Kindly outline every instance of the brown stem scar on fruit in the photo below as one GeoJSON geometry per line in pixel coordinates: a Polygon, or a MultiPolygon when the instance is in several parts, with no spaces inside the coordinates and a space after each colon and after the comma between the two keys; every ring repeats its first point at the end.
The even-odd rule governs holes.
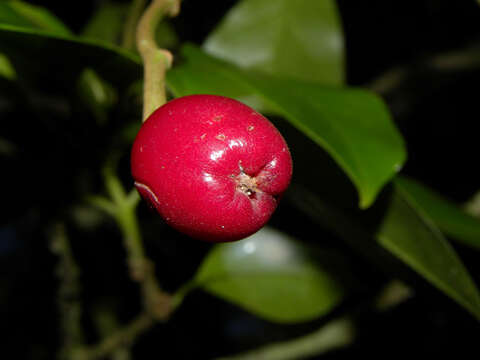
{"type": "Polygon", "coordinates": [[[158,199],[154,192],[146,185],[142,183],[135,181],[134,184],[136,188],[140,190],[140,189],[145,191],[149,196],[156,204],[160,204],[158,199]]]}
{"type": "Polygon", "coordinates": [[[257,186],[256,179],[246,174],[242,171],[236,178],[237,189],[249,197],[252,198],[256,192],[260,191],[259,190],[257,186]]]}

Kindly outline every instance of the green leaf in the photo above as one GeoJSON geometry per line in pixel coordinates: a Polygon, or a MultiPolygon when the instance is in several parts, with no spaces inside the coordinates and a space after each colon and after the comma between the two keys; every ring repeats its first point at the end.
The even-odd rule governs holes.
{"type": "MultiPolygon", "coordinates": [[[[387,250],[428,281],[460,304],[480,320],[480,294],[468,271],[455,251],[429,218],[412,206],[411,198],[397,186],[393,190],[384,200],[366,213],[358,211],[354,212],[344,209],[334,200],[326,200],[304,186],[294,185],[288,199],[313,219],[330,228],[352,246],[376,264],[387,268],[393,264],[379,252],[378,245],[387,250]]],[[[331,194],[332,198],[336,198],[336,194],[331,194]]]]}
{"type": "Polygon", "coordinates": [[[394,180],[396,184],[410,200],[411,204],[417,208],[418,210],[427,214],[442,231],[456,240],[475,248],[480,249],[480,221],[466,213],[457,206],[425,186],[414,180],[406,177],[399,177],[394,180]]]}
{"type": "Polygon", "coordinates": [[[286,323],[305,321],[313,319],[326,314],[342,300],[344,291],[337,281],[314,260],[311,251],[286,235],[270,228],[265,228],[256,234],[242,241],[215,246],[203,262],[194,280],[195,285],[244,308],[256,315],[275,322],[286,323]]]}
{"type": "Polygon", "coordinates": [[[92,67],[101,77],[117,86],[126,87],[136,80],[140,79],[142,75],[142,69],[141,62],[138,56],[115,46],[92,39],[85,39],[73,36],[69,36],[42,30],[8,24],[0,23],[0,51],[9,57],[17,71],[17,75],[30,78],[38,82],[57,79],[62,82],[65,87],[69,87],[72,83],[85,68],[92,67]]]}
{"type": "Polygon", "coordinates": [[[340,89],[327,87],[313,83],[245,72],[229,64],[209,56],[192,46],[186,46],[182,53],[186,60],[185,63],[175,68],[167,74],[169,87],[176,96],[200,93],[215,94],[238,98],[243,100],[252,95],[260,99],[280,114],[329,153],[348,175],[357,187],[360,197],[360,206],[365,208],[372,204],[381,188],[402,166],[406,158],[406,153],[402,137],[393,124],[387,108],[381,100],[371,93],[359,89],[347,88],[340,89]]]}
{"type": "Polygon", "coordinates": [[[241,77],[242,73],[236,68],[230,64],[207,55],[192,45],[185,45],[181,51],[182,63],[167,72],[167,85],[176,97],[182,96],[203,93],[227,96],[234,98],[253,95],[256,91],[246,80],[241,77]]]}
{"type": "Polygon", "coordinates": [[[345,78],[344,67],[344,47],[342,30],[338,12],[335,1],[331,0],[274,0],[243,0],[232,9],[206,41],[204,48],[211,54],[232,62],[242,67],[261,71],[273,75],[278,75],[330,85],[342,84],[345,78]]]}
{"type": "Polygon", "coordinates": [[[347,180],[337,165],[309,139],[286,123],[280,123],[283,132],[289,134],[289,141],[291,148],[296,150],[295,172],[291,186],[285,195],[285,199],[314,221],[334,233],[357,252],[377,267],[403,280],[411,280],[411,272],[405,273],[406,267],[410,268],[463,306],[480,319],[480,295],[470,275],[454,250],[429,218],[412,205],[411,199],[407,198],[399,186],[387,186],[372,207],[367,210],[360,210],[356,205],[355,188],[347,180]],[[398,257],[401,261],[392,258],[398,257]]]}
{"type": "Polygon", "coordinates": [[[41,29],[47,32],[65,36],[71,35],[70,30],[54,15],[47,10],[39,6],[35,6],[21,1],[0,1],[0,23],[33,29],[41,29]]]}
{"type": "Polygon", "coordinates": [[[377,233],[377,239],[379,243],[419,273],[445,293],[462,305],[480,320],[480,294],[475,284],[455,251],[429,218],[415,207],[415,204],[410,195],[404,192],[402,188],[397,186],[382,224],[377,233]]]}
{"type": "Polygon", "coordinates": [[[280,79],[262,77],[258,77],[252,82],[265,99],[292,123],[296,127],[328,152],[349,176],[358,189],[360,197],[360,207],[365,208],[372,204],[381,189],[402,166],[406,159],[406,153],[403,140],[393,123],[388,110],[382,101],[373,94],[360,89],[348,88],[339,89],[322,87],[311,83],[280,79]]]}
{"type": "Polygon", "coordinates": [[[85,68],[90,67],[98,71],[100,76],[118,86],[127,86],[137,79],[141,78],[142,72],[140,59],[137,55],[107,43],[93,39],[76,37],[68,29],[60,20],[43,8],[18,1],[0,2],[0,51],[8,57],[16,69],[18,74],[24,77],[33,78],[37,83],[56,78],[63,82],[67,88],[85,68]],[[47,76],[52,73],[56,76],[47,76]]]}

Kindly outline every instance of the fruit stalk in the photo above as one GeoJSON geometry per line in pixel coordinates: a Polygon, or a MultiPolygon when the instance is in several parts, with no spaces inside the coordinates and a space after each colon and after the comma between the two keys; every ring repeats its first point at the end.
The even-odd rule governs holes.
{"type": "Polygon", "coordinates": [[[143,121],[145,121],[151,113],[166,102],[165,79],[166,72],[171,66],[173,59],[172,54],[167,50],[158,48],[155,39],[155,31],[158,23],[164,15],[176,16],[180,9],[180,0],[153,0],[140,19],[137,29],[137,37],[136,35],[137,48],[141,55],[144,67],[143,121]]]}

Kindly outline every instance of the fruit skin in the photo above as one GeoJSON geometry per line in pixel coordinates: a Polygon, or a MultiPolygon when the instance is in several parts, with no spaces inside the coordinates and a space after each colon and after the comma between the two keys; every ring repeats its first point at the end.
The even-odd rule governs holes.
{"type": "Polygon", "coordinates": [[[191,95],[172,100],[155,111],[142,126],[134,142],[131,155],[131,168],[136,187],[143,198],[147,199],[169,225],[194,238],[212,242],[234,241],[247,237],[261,228],[270,218],[282,194],[288,187],[292,173],[292,160],[287,144],[276,128],[264,117],[249,107],[233,99],[212,95],[191,95]]]}

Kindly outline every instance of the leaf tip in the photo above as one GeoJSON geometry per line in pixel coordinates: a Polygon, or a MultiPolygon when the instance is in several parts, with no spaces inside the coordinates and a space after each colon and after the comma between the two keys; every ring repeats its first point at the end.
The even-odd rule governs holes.
{"type": "Polygon", "coordinates": [[[359,208],[363,210],[365,210],[371,206],[374,201],[374,197],[360,194],[359,203],[359,208]]]}

